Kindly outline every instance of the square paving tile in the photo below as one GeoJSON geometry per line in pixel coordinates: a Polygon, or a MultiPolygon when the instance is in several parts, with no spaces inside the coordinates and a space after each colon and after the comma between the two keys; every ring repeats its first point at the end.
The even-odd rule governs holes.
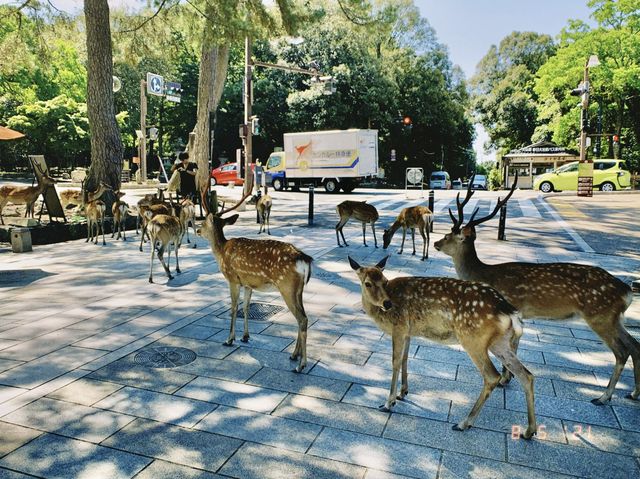
{"type": "Polygon", "coordinates": [[[168,462],[156,459],[134,478],[136,479],[211,479],[222,478],[222,476],[206,471],[202,470],[175,464],[168,462]]]}
{"type": "Polygon", "coordinates": [[[138,419],[106,440],[103,444],[114,448],[163,460],[182,465],[215,472],[240,446],[243,442],[228,437],[143,419],[138,419]]]}
{"type": "Polygon", "coordinates": [[[89,406],[113,393],[124,386],[109,382],[85,378],[81,378],[76,381],[53,392],[47,395],[47,397],[84,405],[89,406]]]}
{"type": "Polygon", "coordinates": [[[332,379],[313,376],[309,374],[302,374],[286,371],[282,371],[269,368],[263,368],[248,381],[249,384],[270,388],[277,390],[334,400],[340,400],[349,387],[349,382],[332,379]]]}
{"type": "Polygon", "coordinates": [[[5,422],[0,421],[0,430],[3,432],[0,435],[0,457],[1,457],[17,449],[28,442],[42,434],[41,432],[33,429],[5,422]]]}
{"type": "Polygon", "coordinates": [[[0,460],[0,465],[37,476],[56,479],[85,478],[93,477],[98,478],[120,479],[131,478],[152,461],[148,458],[88,443],[51,434],[44,434],[30,443],[11,453],[0,460]]]}

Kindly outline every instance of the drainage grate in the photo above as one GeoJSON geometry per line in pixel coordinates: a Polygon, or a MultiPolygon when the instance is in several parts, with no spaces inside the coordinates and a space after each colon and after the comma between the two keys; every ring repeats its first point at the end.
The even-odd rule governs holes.
{"type": "Polygon", "coordinates": [[[197,356],[195,352],[189,349],[179,347],[163,346],[155,347],[145,349],[137,353],[134,358],[135,363],[148,367],[155,368],[170,368],[185,365],[194,361],[197,356]]]}
{"type": "MultiPolygon", "coordinates": [[[[271,317],[285,310],[285,308],[280,306],[263,303],[252,303],[249,305],[248,320],[265,321],[271,317]]],[[[217,315],[219,317],[230,318],[230,308],[217,315]]],[[[244,319],[244,314],[241,303],[238,308],[238,312],[237,317],[243,319],[244,319]]]]}

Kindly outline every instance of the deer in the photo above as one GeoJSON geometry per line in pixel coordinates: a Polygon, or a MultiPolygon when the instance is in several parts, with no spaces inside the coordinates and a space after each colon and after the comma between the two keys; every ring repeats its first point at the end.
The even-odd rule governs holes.
{"type": "Polygon", "coordinates": [[[118,234],[116,240],[120,239],[122,235],[123,241],[126,241],[126,218],[128,211],[128,204],[120,199],[126,194],[120,191],[115,192],[117,199],[112,206],[112,210],[114,225],[112,233],[111,238],[113,238],[117,229],[118,234]]]}
{"type": "MultiPolygon", "coordinates": [[[[196,212],[194,203],[188,198],[183,198],[179,204],[179,212],[178,216],[182,225],[184,234],[186,232],[187,239],[187,243],[191,244],[188,230],[189,223],[190,224],[195,233],[195,218],[196,212]]],[[[197,246],[194,238],[193,248],[196,248],[197,246]]]]}
{"type": "Polygon", "coordinates": [[[258,234],[262,234],[263,228],[270,236],[270,214],[272,206],[272,199],[268,192],[268,188],[265,183],[264,190],[264,195],[260,196],[256,203],[256,208],[260,222],[260,228],[258,234]],[[264,228],[266,223],[266,229],[264,228]]]}
{"type": "Polygon", "coordinates": [[[231,319],[229,338],[222,344],[232,346],[235,340],[235,326],[240,287],[244,288],[243,312],[244,316],[244,332],[241,342],[248,342],[250,337],[248,327],[248,311],[253,290],[262,291],[278,291],[298,323],[298,332],[296,345],[289,359],[293,360],[300,359],[294,371],[300,373],[306,367],[307,361],[306,343],[308,320],[303,303],[303,291],[311,276],[312,258],[291,244],[274,240],[260,240],[244,238],[226,238],[223,231],[225,227],[237,223],[238,213],[223,219],[222,215],[226,214],[239,206],[250,195],[248,194],[234,206],[215,215],[208,212],[207,216],[201,227],[197,230],[197,234],[209,241],[214,256],[222,273],[229,284],[231,299],[231,319]]]}
{"type": "Polygon", "coordinates": [[[153,283],[153,261],[156,250],[156,246],[158,246],[157,254],[169,280],[174,278],[171,274],[169,266],[169,260],[171,253],[171,245],[174,246],[176,265],[176,273],[181,274],[178,258],[178,253],[184,233],[183,224],[179,218],[173,215],[167,214],[153,214],[152,210],[148,210],[144,213],[147,220],[146,228],[150,236],[151,248],[150,266],[149,283],[153,283]],[[166,249],[168,252],[167,262],[164,261],[164,253],[166,249]]]}
{"type": "Polygon", "coordinates": [[[519,380],[525,392],[528,416],[528,426],[522,437],[529,440],[537,431],[534,403],[534,377],[519,360],[512,345],[523,333],[520,313],[496,290],[485,284],[449,278],[427,277],[401,277],[388,280],[383,273],[388,256],[372,267],[362,267],[352,258],[348,257],[352,269],[356,272],[361,284],[362,304],[365,311],[382,331],[390,335],[392,339],[392,374],[389,395],[385,403],[378,408],[384,412],[391,412],[397,400],[404,400],[409,391],[407,365],[411,337],[419,336],[445,344],[460,343],[483,377],[483,387],[475,403],[466,418],[453,426],[454,430],[461,431],[472,427],[486,400],[500,382],[501,377],[489,357],[489,352],[493,353],[519,380]],[[402,367],[402,384],[399,396],[397,392],[397,381],[402,367]]]}
{"type": "Polygon", "coordinates": [[[140,223],[144,223],[145,219],[143,208],[151,205],[158,204],[166,204],[164,201],[164,190],[159,190],[158,194],[147,194],[137,202],[137,206],[138,214],[136,222],[136,234],[140,233],[139,232],[140,223]]]}
{"type": "Polygon", "coordinates": [[[411,229],[413,248],[413,255],[416,255],[415,240],[415,228],[417,227],[423,239],[423,253],[421,261],[428,259],[428,254],[430,238],[430,231],[433,220],[433,214],[429,208],[424,206],[414,206],[412,207],[404,208],[390,227],[384,230],[383,239],[383,249],[387,249],[396,231],[401,227],[403,232],[402,243],[398,254],[402,254],[405,241],[407,228],[411,229]]]}
{"type": "Polygon", "coordinates": [[[104,230],[104,220],[106,209],[106,205],[102,200],[96,199],[97,200],[90,201],[85,204],[85,214],[87,221],[87,238],[85,242],[93,242],[97,245],[100,231],[102,231],[103,241],[103,245],[106,245],[104,230]],[[93,235],[95,230],[95,236],[93,235]]]}
{"type": "Polygon", "coordinates": [[[2,216],[2,212],[7,203],[11,203],[15,205],[26,205],[26,208],[24,217],[34,217],[34,206],[37,199],[50,185],[54,185],[56,181],[48,175],[43,174],[42,176],[35,175],[39,184],[35,186],[9,185],[0,186],[0,222],[4,225],[4,220],[2,216]]]}
{"type": "MultiPolygon", "coordinates": [[[[70,189],[62,190],[59,195],[62,207],[65,211],[70,206],[83,207],[85,203],[84,198],[84,179],[80,190],[74,190],[70,189]]],[[[110,186],[100,182],[97,189],[92,192],[88,192],[88,201],[92,201],[100,198],[107,190],[111,190],[110,186]]]]}
{"type": "Polygon", "coordinates": [[[340,233],[345,246],[349,246],[343,234],[343,228],[351,217],[362,222],[363,242],[365,247],[367,247],[365,232],[367,223],[371,225],[372,233],[373,231],[375,249],[378,247],[375,232],[375,223],[379,217],[377,209],[372,205],[366,203],[366,201],[360,202],[347,200],[337,205],[336,209],[340,219],[335,228],[338,246],[342,247],[338,234],[340,233]]]}
{"type": "Polygon", "coordinates": [[[142,246],[145,240],[145,235],[150,237],[148,234],[148,221],[157,215],[172,215],[173,211],[173,208],[163,203],[155,204],[146,203],[141,205],[139,201],[139,214],[142,218],[141,238],[140,239],[139,251],[142,252],[142,246]]]}
{"type": "Polygon", "coordinates": [[[464,226],[464,207],[474,193],[469,186],[465,198],[461,203],[459,192],[456,200],[458,215],[457,219],[449,208],[449,214],[453,224],[450,232],[434,244],[437,250],[451,256],[458,277],[463,280],[484,282],[497,290],[522,313],[525,319],[533,318],[559,320],[581,317],[612,351],[615,357],[615,365],[607,387],[600,397],[592,399],[592,404],[605,405],[611,398],[627,360],[631,355],[634,369],[635,388],[627,397],[636,401],[640,395],[640,344],[624,327],[625,312],[632,302],[632,291],[629,286],[600,267],[570,263],[534,263],[518,262],[487,264],[479,259],[475,246],[477,226],[493,218],[501,207],[505,205],[514,192],[518,177],[504,199],[499,198],[494,209],[489,215],[476,219],[477,207],[464,226]]]}

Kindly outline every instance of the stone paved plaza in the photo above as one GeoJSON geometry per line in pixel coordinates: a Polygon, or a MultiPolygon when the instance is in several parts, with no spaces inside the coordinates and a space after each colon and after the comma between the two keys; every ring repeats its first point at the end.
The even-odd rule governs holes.
{"type": "MultiPolygon", "coordinates": [[[[610,404],[597,407],[588,401],[601,394],[613,367],[613,355],[582,321],[527,321],[520,351],[521,360],[536,375],[536,409],[541,432],[532,442],[512,438],[512,431],[527,424],[523,391],[517,381],[494,391],[472,429],[458,433],[450,428],[466,414],[480,391],[481,377],[460,347],[450,347],[415,338],[411,344],[409,364],[410,395],[392,414],[380,412],[391,378],[391,342],[361,310],[359,282],[345,259],[348,253],[365,266],[379,261],[387,252],[362,245],[359,226],[351,223],[345,229],[350,248],[335,247],[335,212],[319,219],[317,228],[305,228],[305,215],[289,213],[285,226],[275,210],[272,223],[274,238],[292,242],[316,259],[303,299],[310,319],[308,346],[309,363],[303,374],[295,374],[289,357],[297,332],[296,322],[277,294],[254,292],[253,302],[274,306],[268,319],[250,320],[251,341],[226,347],[221,344],[229,332],[229,290],[205,241],[198,237],[195,250],[184,244],[180,251],[182,274],[168,282],[158,261],[154,266],[156,284],[148,284],[149,244],[141,254],[133,231],[127,242],[108,240],[105,247],[79,241],[35,247],[33,253],[13,254],[8,247],[0,248],[0,478],[44,477],[49,478],[280,478],[510,478],[555,477],[625,478],[640,477],[640,403],[623,398],[633,386],[633,372],[629,361],[610,404]],[[142,361],[170,348],[184,348],[195,353],[194,361],[159,369],[142,361]]],[[[634,258],[592,254],[556,247],[535,247],[529,242],[495,241],[495,220],[479,228],[478,251],[487,262],[559,260],[598,264],[627,281],[640,271],[640,262],[634,258]]],[[[390,275],[455,275],[450,258],[430,247],[430,260],[422,263],[417,256],[395,254],[400,240],[396,237],[386,271],[390,275]]],[[[225,235],[256,237],[255,211],[246,211],[225,235]]],[[[638,338],[640,330],[640,298],[636,297],[626,317],[629,330],[638,338]]],[[[432,243],[448,230],[445,217],[439,215],[432,243]]],[[[515,220],[508,225],[515,231],[522,224],[515,220]]]]}

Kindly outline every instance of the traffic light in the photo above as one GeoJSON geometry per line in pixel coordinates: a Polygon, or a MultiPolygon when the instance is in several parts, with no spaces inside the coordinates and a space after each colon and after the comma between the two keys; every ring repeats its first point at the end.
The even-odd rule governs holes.
{"type": "Polygon", "coordinates": [[[410,116],[404,116],[402,119],[402,123],[405,131],[411,131],[412,127],[412,120],[410,116]]]}
{"type": "Polygon", "coordinates": [[[252,135],[258,135],[260,134],[260,130],[259,119],[256,115],[251,118],[251,127],[252,135]]]}
{"type": "Polygon", "coordinates": [[[619,143],[619,136],[617,135],[613,135],[613,143],[619,143]]]}
{"type": "Polygon", "coordinates": [[[585,109],[588,105],[589,82],[581,82],[577,88],[571,90],[570,94],[573,96],[581,96],[581,107],[585,109]]]}

